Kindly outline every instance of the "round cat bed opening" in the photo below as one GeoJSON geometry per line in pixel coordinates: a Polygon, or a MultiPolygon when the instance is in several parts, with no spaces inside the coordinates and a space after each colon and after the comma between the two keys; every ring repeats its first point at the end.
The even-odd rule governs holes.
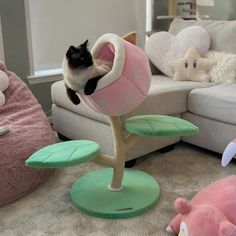
{"type": "Polygon", "coordinates": [[[98,83],[96,90],[98,90],[105,87],[114,81],[122,75],[124,65],[125,61],[125,50],[123,42],[123,39],[116,35],[112,34],[105,34],[97,40],[91,52],[92,54],[95,59],[99,59],[101,61],[107,62],[112,65],[111,71],[102,78],[98,83]]]}

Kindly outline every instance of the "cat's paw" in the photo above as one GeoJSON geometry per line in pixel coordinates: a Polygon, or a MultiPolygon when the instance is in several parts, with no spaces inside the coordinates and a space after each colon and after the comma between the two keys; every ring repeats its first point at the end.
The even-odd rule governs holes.
{"type": "Polygon", "coordinates": [[[74,105],[78,105],[80,103],[80,99],[74,90],[73,90],[66,86],[66,90],[68,98],[69,98],[74,105]]]}
{"type": "Polygon", "coordinates": [[[106,74],[110,72],[111,70],[111,65],[104,64],[102,65],[101,66],[101,71],[104,73],[102,74],[106,74]]]}
{"type": "Polygon", "coordinates": [[[86,95],[90,95],[94,93],[97,87],[98,80],[99,81],[102,77],[103,76],[98,76],[96,77],[91,79],[87,81],[87,82],[84,87],[84,94],[86,95]]]}
{"type": "Polygon", "coordinates": [[[96,88],[89,86],[85,86],[84,89],[84,94],[87,95],[92,95],[94,92],[96,88]]]}
{"type": "Polygon", "coordinates": [[[71,100],[74,105],[76,105],[80,104],[80,100],[79,97],[78,97],[71,99],[71,100]]]}
{"type": "Polygon", "coordinates": [[[112,64],[111,63],[109,64],[98,64],[97,67],[97,74],[100,75],[104,75],[110,72],[112,68],[112,64]]]}

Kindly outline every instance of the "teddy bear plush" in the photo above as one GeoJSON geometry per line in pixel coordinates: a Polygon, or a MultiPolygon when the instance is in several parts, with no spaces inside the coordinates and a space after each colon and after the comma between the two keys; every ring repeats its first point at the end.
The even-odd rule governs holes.
{"type": "Polygon", "coordinates": [[[9,84],[9,78],[6,73],[1,70],[0,71],[0,107],[4,105],[5,103],[5,95],[2,93],[8,88],[9,84]]]}
{"type": "Polygon", "coordinates": [[[3,92],[8,88],[9,84],[9,78],[6,73],[1,70],[0,71],[0,107],[4,105],[5,103],[5,96],[3,92]]]}
{"type": "Polygon", "coordinates": [[[213,183],[201,191],[189,201],[182,198],[178,198],[175,202],[175,208],[178,213],[178,215],[173,218],[167,227],[167,231],[169,235],[189,236],[236,236],[236,203],[235,199],[236,193],[236,175],[232,175],[219,180],[213,183]]]}

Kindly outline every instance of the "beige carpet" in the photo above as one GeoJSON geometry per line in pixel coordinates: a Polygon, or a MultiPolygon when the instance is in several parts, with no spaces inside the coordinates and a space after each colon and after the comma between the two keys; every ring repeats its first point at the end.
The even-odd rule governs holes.
{"type": "Polygon", "coordinates": [[[220,155],[209,152],[187,145],[181,143],[176,146],[175,150],[164,154],[158,152],[150,154],[140,159],[135,168],[145,171],[156,178],[159,182],[161,186],[161,198],[156,206],[144,214],[133,218],[118,220],[110,220],[97,218],[86,215],[73,208],[70,201],[69,193],[72,183],[80,176],[93,169],[100,167],[92,163],[86,164],[76,167],[59,170],[42,186],[24,198],[14,203],[0,209],[0,235],[3,236],[92,236],[147,236],[166,235],[165,230],[169,221],[175,214],[172,206],[175,199],[181,196],[186,198],[190,198],[205,186],[214,181],[228,175],[236,174],[236,167],[235,163],[223,169],[220,164],[220,155]]]}

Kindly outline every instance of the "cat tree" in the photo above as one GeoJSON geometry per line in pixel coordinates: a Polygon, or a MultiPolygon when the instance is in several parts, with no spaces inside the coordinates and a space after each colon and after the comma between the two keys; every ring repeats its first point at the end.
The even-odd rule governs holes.
{"type": "Polygon", "coordinates": [[[123,122],[121,120],[121,116],[129,112],[136,107],[145,99],[150,85],[151,74],[148,60],[142,50],[134,45],[136,41],[136,33],[131,33],[121,38],[113,34],[102,36],[98,41],[93,48],[92,53],[95,58],[100,58],[113,61],[113,68],[118,66],[120,68],[112,70],[111,74],[100,80],[108,80],[98,85],[98,88],[93,95],[89,96],[80,95],[81,97],[88,106],[94,110],[105,114],[109,116],[112,130],[114,146],[114,156],[107,155],[100,152],[100,148],[98,144],[89,140],[76,140],[59,143],[48,146],[34,153],[26,162],[27,166],[35,168],[59,168],[76,165],[89,161],[93,161],[109,168],[101,168],[90,172],[80,177],[73,185],[71,189],[71,198],[74,205],[82,211],[90,215],[106,218],[125,218],[135,216],[145,212],[156,204],[160,197],[160,187],[157,181],[153,177],[142,171],[131,169],[125,169],[126,154],[139,140],[141,136],[176,136],[193,135],[198,132],[198,128],[189,122],[179,118],[169,116],[157,115],[148,115],[132,117],[123,122]],[[108,103],[112,100],[111,107],[108,103]],[[130,73],[133,69],[135,73],[130,73]]]}

